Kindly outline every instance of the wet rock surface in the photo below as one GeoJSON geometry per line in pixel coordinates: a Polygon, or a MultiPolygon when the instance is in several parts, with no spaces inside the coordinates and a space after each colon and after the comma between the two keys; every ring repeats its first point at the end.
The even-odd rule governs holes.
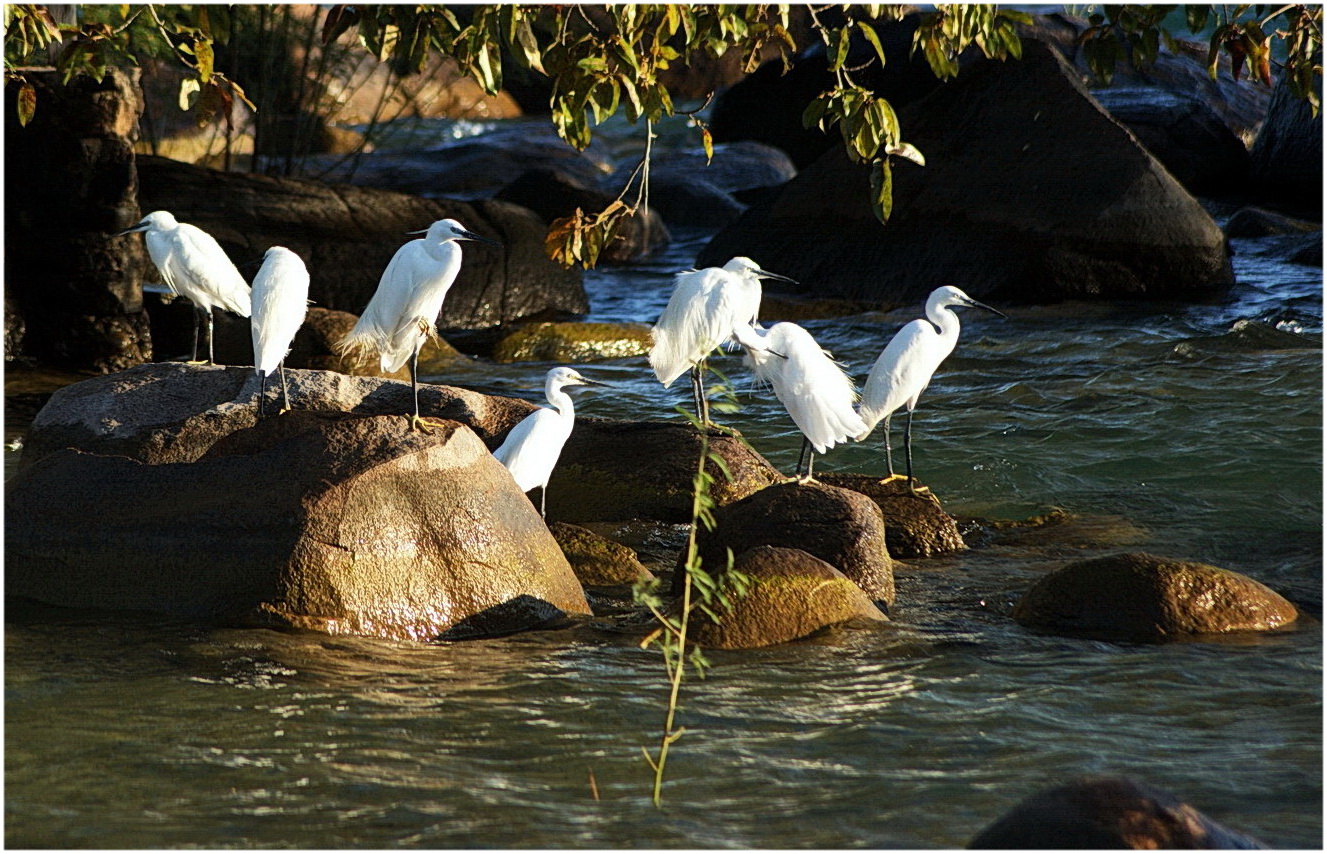
{"type": "Polygon", "coordinates": [[[6,487],[7,595],[63,606],[156,611],[190,618],[269,622],[330,632],[426,641],[477,615],[486,615],[485,632],[516,631],[553,614],[587,614],[589,609],[578,581],[533,507],[479,439],[464,425],[445,421],[431,434],[411,432],[404,419],[297,411],[233,432],[192,463],[151,463],[61,449],[12,479],[6,487]]]}
{"type": "Polygon", "coordinates": [[[651,572],[642,564],[634,550],[583,527],[555,521],[549,527],[550,532],[558,543],[580,582],[587,586],[610,586],[631,584],[643,578],[653,577],[651,572]]]}
{"type": "Polygon", "coordinates": [[[937,499],[924,495],[911,495],[904,481],[895,481],[884,485],[879,478],[863,475],[836,473],[824,473],[817,477],[822,483],[858,492],[871,498],[880,509],[884,517],[886,542],[891,558],[929,557],[964,550],[966,546],[954,518],[944,512],[937,499]]]}
{"type": "Polygon", "coordinates": [[[830,627],[853,621],[882,622],[888,620],[860,587],[828,563],[799,549],[759,546],[743,552],[734,559],[733,570],[749,577],[750,585],[717,622],[700,612],[694,617],[695,641],[705,647],[728,649],[749,649],[773,645],[801,638],[830,627]]]}
{"type": "Polygon", "coordinates": [[[972,839],[967,847],[971,849],[1132,849],[1136,850],[1197,849],[1259,849],[1267,847],[1250,837],[1220,825],[1171,792],[1125,778],[1109,777],[1083,780],[1044,791],[1029,797],[972,839]]]}
{"type": "Polygon", "coordinates": [[[1035,582],[1014,607],[1012,617],[1024,626],[1057,634],[1111,639],[1160,641],[1209,634],[1280,629],[1294,622],[1299,615],[1295,606],[1265,586],[1244,575],[1198,562],[1166,558],[1140,552],[1131,552],[1076,562],[1054,571],[1035,582]]]}
{"type": "Polygon", "coordinates": [[[579,362],[643,355],[649,352],[652,343],[649,325],[641,323],[549,322],[521,326],[503,335],[494,346],[492,357],[496,362],[505,363],[526,361],[579,362]]]}

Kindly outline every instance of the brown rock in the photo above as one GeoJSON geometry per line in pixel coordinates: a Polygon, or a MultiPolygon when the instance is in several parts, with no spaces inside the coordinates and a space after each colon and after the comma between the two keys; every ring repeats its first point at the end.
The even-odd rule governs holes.
{"type": "MultiPolygon", "coordinates": [[[[715,511],[715,529],[697,531],[697,543],[703,567],[723,567],[728,549],[735,555],[761,545],[801,549],[831,565],[864,590],[872,599],[890,605],[896,598],[892,562],[885,545],[885,527],[881,512],[871,499],[852,491],[819,483],[781,482],[715,511]]],[[[682,554],[673,582],[674,592],[679,588],[682,554]]]]}
{"type": "Polygon", "coordinates": [[[869,497],[878,505],[884,517],[886,542],[890,555],[895,558],[928,557],[964,550],[966,546],[953,517],[945,513],[936,498],[910,494],[904,481],[882,483],[880,479],[870,476],[842,473],[825,473],[817,476],[819,480],[828,485],[853,490],[869,497]]]}
{"type": "Polygon", "coordinates": [[[1024,626],[1066,635],[1115,639],[1162,640],[1194,635],[1282,628],[1295,620],[1299,614],[1293,605],[1263,585],[1241,574],[1202,563],[1165,558],[1143,553],[1126,553],[1072,563],[1036,581],[1015,606],[1012,616],[1024,626]]]}
{"type": "Polygon", "coordinates": [[[888,619],[856,584],[829,564],[799,549],[758,546],[737,556],[732,569],[749,577],[751,584],[745,592],[736,596],[732,606],[717,623],[700,611],[693,616],[694,638],[700,646],[729,649],[748,649],[768,646],[801,638],[823,629],[855,620],[882,622],[888,619]]]}
{"type": "Polygon", "coordinates": [[[580,582],[588,586],[607,586],[631,584],[642,578],[650,578],[654,576],[641,564],[634,550],[582,527],[561,522],[553,522],[548,528],[563,552],[580,582]]]}
{"type": "Polygon", "coordinates": [[[401,639],[427,640],[468,621],[480,620],[486,633],[518,630],[565,614],[590,612],[580,585],[532,506],[476,436],[462,425],[448,422],[431,434],[411,432],[402,418],[295,412],[234,433],[195,462],[154,464],[63,449],[13,477],[6,487],[6,594],[61,606],[140,610],[224,621],[266,619],[307,629],[401,639]]]}
{"type": "Polygon", "coordinates": [[[504,335],[496,344],[493,353],[494,360],[501,363],[527,361],[578,362],[634,356],[648,353],[652,345],[649,326],[643,323],[548,322],[524,325],[504,335]]]}
{"type": "Polygon", "coordinates": [[[1173,794],[1124,778],[1090,779],[1044,791],[1026,799],[967,843],[969,849],[1021,849],[1025,850],[1102,849],[1166,850],[1185,849],[1256,849],[1266,847],[1258,841],[1218,824],[1173,794]]]}

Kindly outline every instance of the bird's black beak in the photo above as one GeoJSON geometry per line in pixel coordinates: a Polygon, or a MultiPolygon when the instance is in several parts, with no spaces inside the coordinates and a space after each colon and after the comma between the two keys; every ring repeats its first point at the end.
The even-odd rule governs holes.
{"type": "Polygon", "coordinates": [[[968,304],[969,306],[986,310],[1006,319],[1009,319],[1007,315],[995,308],[975,300],[969,299],[968,304]]]}
{"type": "Polygon", "coordinates": [[[762,269],[757,271],[757,276],[766,279],[771,279],[792,284],[799,284],[796,280],[782,275],[766,271],[762,269]]]}
{"type": "Polygon", "coordinates": [[[503,245],[500,242],[469,231],[461,231],[458,236],[465,239],[481,242],[500,247],[503,245]]]}
{"type": "Polygon", "coordinates": [[[582,384],[587,385],[603,387],[612,387],[609,383],[593,380],[587,378],[581,377],[580,380],[582,384]]]}
{"type": "Polygon", "coordinates": [[[132,233],[144,231],[150,226],[145,222],[140,222],[135,225],[126,229],[114,233],[112,236],[123,236],[132,233]]]}

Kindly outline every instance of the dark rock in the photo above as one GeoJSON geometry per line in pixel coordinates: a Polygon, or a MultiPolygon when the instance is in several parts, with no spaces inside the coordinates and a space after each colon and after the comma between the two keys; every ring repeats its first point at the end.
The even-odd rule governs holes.
{"type": "Polygon", "coordinates": [[[1322,232],[1307,235],[1298,242],[1289,258],[1292,263],[1310,266],[1323,267],[1323,241],[1322,232]]]}
{"type": "MultiPolygon", "coordinates": [[[[1306,216],[1321,220],[1323,185],[1323,129],[1321,112],[1315,115],[1309,103],[1294,96],[1283,79],[1275,88],[1267,118],[1251,150],[1251,177],[1259,198],[1278,203],[1306,216]]],[[[1321,78],[1317,83],[1321,92],[1321,78]]]]}
{"type": "Polygon", "coordinates": [[[641,564],[635,551],[621,544],[579,526],[554,521],[548,528],[559,545],[581,584],[588,586],[609,586],[631,584],[643,578],[650,578],[654,575],[641,564]]]}
{"type": "Polygon", "coordinates": [[[1260,583],[1235,572],[1200,563],[1159,557],[1144,553],[1127,553],[1072,563],[1036,581],[1015,606],[1012,617],[1027,627],[1066,635],[1123,640],[1163,640],[1195,635],[1279,629],[1295,621],[1299,613],[1292,604],[1260,583]]]}
{"type": "MultiPolygon", "coordinates": [[[[547,496],[548,519],[576,522],[646,519],[689,524],[692,511],[692,488],[700,457],[700,436],[689,424],[652,421],[624,421],[579,417],[551,478],[547,496]]],[[[716,479],[710,493],[719,505],[738,501],[783,478],[762,456],[738,439],[718,432],[709,434],[709,449],[723,458],[734,479],[730,482],[711,462],[706,469],[716,479]]],[[[504,437],[498,436],[492,447],[504,437]]]]}
{"type": "Polygon", "coordinates": [[[857,301],[829,297],[821,298],[810,298],[766,292],[761,296],[760,311],[762,321],[782,321],[803,322],[807,320],[824,319],[864,313],[880,307],[857,301]]]}
{"type": "Polygon", "coordinates": [[[735,558],[732,570],[749,576],[751,584],[733,603],[717,623],[702,612],[696,612],[692,619],[694,641],[702,647],[729,649],[752,649],[796,640],[830,627],[854,621],[882,622],[888,619],[873,603],[863,590],[831,565],[799,549],[758,546],[742,553],[735,558]]]}
{"type": "Polygon", "coordinates": [[[6,485],[6,594],[62,606],[154,611],[186,617],[246,622],[261,619],[308,630],[427,641],[463,621],[488,612],[487,632],[520,630],[528,619],[547,620],[550,608],[579,615],[590,612],[581,587],[537,513],[479,439],[463,425],[445,422],[431,434],[412,432],[403,418],[346,416],[340,413],[294,412],[231,434],[194,462],[154,464],[69,450],[56,451],[13,477],[6,485]],[[545,603],[545,609],[499,607],[516,600],[545,603]]]}
{"type": "Polygon", "coordinates": [[[565,322],[531,324],[518,327],[500,338],[494,348],[492,359],[501,363],[528,361],[577,362],[628,357],[648,353],[652,344],[649,326],[645,324],[565,322]]]}
{"type": "Polygon", "coordinates": [[[1205,101],[1197,97],[1149,87],[1113,87],[1095,90],[1093,94],[1110,115],[1130,130],[1144,147],[1191,193],[1212,197],[1222,197],[1243,194],[1247,189],[1249,154],[1244,144],[1205,101]]]}
{"type": "Polygon", "coordinates": [[[1041,301],[1080,297],[1113,298],[1208,296],[1234,281],[1222,232],[1201,207],[1127,132],[1105,115],[1057,53],[1039,43],[1028,41],[1021,62],[974,62],[950,83],[900,111],[907,138],[927,156],[927,167],[901,162],[894,165],[893,216],[882,226],[869,209],[867,167],[850,163],[839,145],[804,170],[771,202],[754,206],[702,250],[697,266],[720,264],[737,253],[758,258],[763,266],[795,278],[810,292],[875,302],[922,300],[938,284],[954,283],[981,300],[1041,301]]]}
{"type": "Polygon", "coordinates": [[[1231,238],[1257,238],[1278,235],[1316,233],[1321,234],[1321,224],[1295,218],[1273,211],[1256,207],[1244,207],[1235,212],[1230,218],[1225,229],[1227,236],[1231,238]]]}
{"type": "Polygon", "coordinates": [[[968,849],[1014,849],[1037,850],[1072,849],[1128,849],[1141,850],[1194,849],[1260,849],[1266,847],[1258,841],[1218,824],[1173,794],[1133,780],[1107,777],[1085,780],[1034,794],[969,841],[968,849]]]}
{"type": "Polygon", "coordinates": [[[719,228],[736,220],[746,208],[741,202],[703,178],[685,178],[674,176],[657,177],[651,176],[650,197],[651,208],[658,211],[665,221],[675,225],[710,228],[719,228]]]}
{"type": "MultiPolygon", "coordinates": [[[[618,197],[618,191],[603,190],[546,168],[526,170],[494,197],[533,210],[546,223],[575,214],[578,209],[588,215],[607,209],[618,197]]],[[[600,262],[607,264],[627,264],[647,258],[671,242],[671,237],[662,217],[647,205],[642,211],[619,222],[613,239],[600,255],[600,262]]]]}
{"type": "MultiPolygon", "coordinates": [[[[54,451],[68,447],[101,455],[120,455],[151,464],[196,461],[222,437],[256,423],[257,378],[252,369],[153,362],[117,374],[68,385],[56,392],[34,421],[19,461],[20,468],[28,468],[54,451]]],[[[368,415],[407,415],[413,409],[409,383],[377,378],[348,376],[340,373],[287,369],[291,408],[368,415]]],[[[480,394],[462,389],[424,384],[420,389],[421,412],[427,417],[440,417],[463,422],[487,442],[509,430],[535,407],[526,401],[480,394]]]]}
{"type": "MultiPolygon", "coordinates": [[[[735,555],[762,545],[803,550],[831,565],[859,586],[874,600],[890,605],[896,598],[892,562],[885,544],[885,525],[879,508],[869,498],[852,491],[819,483],[781,482],[714,511],[715,529],[697,531],[697,547],[703,566],[713,573],[725,565],[728,548],[735,555]]],[[[683,553],[673,580],[674,592],[679,588],[683,553]]]]}
{"type": "MultiPolygon", "coordinates": [[[[257,259],[272,245],[283,245],[303,257],[312,277],[310,300],[323,308],[360,313],[367,304],[393,254],[412,237],[408,234],[443,218],[454,217],[471,230],[502,242],[502,248],[475,243],[465,244],[463,266],[446,299],[438,325],[442,329],[479,329],[524,319],[579,315],[589,310],[578,270],[564,270],[544,254],[545,224],[531,211],[499,201],[463,202],[426,199],[368,188],[218,171],[159,158],[140,156],[138,162],[141,182],[140,201],[145,210],[164,209],[210,233],[236,262],[257,259]]],[[[187,327],[177,335],[193,335],[187,327]]]]}
{"type": "Polygon", "coordinates": [[[842,473],[823,473],[817,476],[822,483],[858,492],[871,498],[880,509],[884,518],[886,542],[890,556],[894,558],[929,557],[964,550],[966,546],[954,519],[944,512],[935,498],[911,495],[904,481],[894,481],[884,485],[879,478],[861,475],[842,473]]]}
{"type": "Polygon", "coordinates": [[[67,369],[112,372],[151,359],[152,343],[137,270],[148,260],[140,238],[111,236],[141,218],[136,202],[137,180],[133,150],[142,103],[135,72],[111,67],[100,82],[79,74],[65,84],[60,73],[30,71],[24,76],[35,87],[38,107],[27,127],[17,125],[17,85],[5,86],[5,161],[6,187],[5,282],[7,347],[21,342],[22,354],[67,369]]]}
{"type": "Polygon", "coordinates": [[[12,297],[10,293],[6,292],[4,298],[4,358],[7,362],[16,359],[22,351],[22,345],[26,330],[26,324],[16,302],[12,297]]]}

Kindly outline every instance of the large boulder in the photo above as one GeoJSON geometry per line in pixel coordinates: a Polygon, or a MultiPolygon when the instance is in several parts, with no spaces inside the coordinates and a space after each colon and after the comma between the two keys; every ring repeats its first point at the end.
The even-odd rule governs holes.
{"type": "Polygon", "coordinates": [[[629,547],[580,526],[554,521],[548,527],[580,582],[587,586],[613,586],[631,584],[644,579],[653,578],[653,574],[641,563],[636,552],[629,547]]]}
{"type": "Polygon", "coordinates": [[[870,211],[868,167],[851,163],[839,145],[801,171],[773,200],[753,205],[741,219],[715,237],[699,255],[697,266],[720,264],[735,254],[748,254],[816,292],[875,302],[921,300],[939,284],[956,284],[977,298],[1010,301],[1041,301],[1068,298],[1163,298],[1207,296],[1234,281],[1223,234],[1207,213],[1137,141],[1101,109],[1058,53],[1038,42],[1026,41],[1022,61],[979,61],[965,68],[955,80],[899,111],[905,138],[926,154],[927,166],[894,163],[893,217],[883,226],[870,211]]]}
{"type": "Polygon", "coordinates": [[[139,610],[226,621],[266,620],[307,629],[401,639],[428,640],[472,619],[483,622],[486,633],[518,630],[569,614],[590,613],[582,590],[556,543],[524,495],[476,435],[463,425],[450,421],[429,434],[411,431],[401,418],[301,412],[270,419],[226,436],[195,462],[152,464],[133,459],[62,449],[14,476],[6,485],[6,595],[60,606],[139,610]]]}
{"type": "Polygon", "coordinates": [[[799,639],[827,628],[855,621],[882,622],[888,619],[859,586],[826,562],[799,549],[759,546],[742,553],[735,558],[732,570],[748,577],[750,584],[742,594],[733,597],[733,605],[716,621],[700,611],[693,614],[694,641],[703,647],[729,649],[747,649],[763,647],[799,639]]]}
{"type": "Polygon", "coordinates": [[[877,477],[847,473],[823,473],[817,476],[822,483],[859,492],[871,498],[881,510],[884,519],[886,543],[891,557],[898,558],[931,557],[963,550],[966,546],[954,518],[945,513],[938,500],[931,496],[911,494],[904,480],[884,483],[877,477]]]}
{"type": "Polygon", "coordinates": [[[492,356],[495,361],[505,363],[526,361],[577,362],[638,356],[648,353],[652,345],[650,326],[642,323],[545,322],[518,326],[502,335],[494,346],[492,356]]]}
{"type": "MultiPolygon", "coordinates": [[[[152,362],[109,376],[93,378],[59,389],[33,421],[18,465],[29,469],[39,460],[65,447],[97,454],[124,456],[149,464],[195,461],[225,435],[255,425],[258,384],[253,369],[152,362]]],[[[348,376],[337,372],[286,370],[292,409],[362,414],[406,416],[413,410],[409,383],[377,378],[348,376]]],[[[507,431],[534,409],[533,404],[517,399],[486,395],[462,389],[424,384],[420,389],[421,412],[426,416],[462,421],[486,442],[507,431]]],[[[269,383],[269,394],[275,393],[274,384],[269,383]]]]}
{"type": "Polygon", "coordinates": [[[1299,615],[1295,606],[1257,581],[1231,571],[1198,562],[1170,559],[1143,553],[1126,553],[1072,563],[1037,580],[1018,602],[1011,615],[1020,623],[1034,629],[1072,636],[1129,640],[1172,640],[1196,635],[1279,629],[1295,621],[1299,615]]]}
{"type": "MultiPolygon", "coordinates": [[[[219,171],[164,159],[140,155],[138,164],[141,186],[138,200],[144,211],[164,209],[212,234],[236,263],[260,259],[270,245],[283,245],[302,256],[312,278],[310,299],[321,307],[360,314],[374,293],[384,269],[400,246],[413,238],[408,232],[426,228],[437,219],[456,218],[470,230],[502,242],[502,248],[476,243],[465,244],[462,269],[447,296],[438,324],[440,328],[479,329],[527,318],[580,315],[589,310],[578,270],[564,270],[544,254],[545,225],[533,212],[501,201],[465,202],[427,199],[369,188],[219,171]]],[[[186,327],[173,332],[182,340],[193,333],[186,327]]],[[[142,271],[148,279],[157,277],[150,265],[142,271]]]]}
{"type": "Polygon", "coordinates": [[[1032,795],[974,837],[966,847],[979,850],[1131,849],[1136,850],[1216,849],[1260,849],[1266,847],[1256,840],[1220,825],[1172,793],[1125,778],[1106,777],[1078,781],[1032,795]]]}
{"type": "MultiPolygon", "coordinates": [[[[879,508],[868,497],[852,491],[819,483],[782,482],[768,487],[744,499],[714,510],[715,528],[697,530],[697,549],[703,566],[713,573],[725,566],[728,549],[735,556],[758,546],[800,549],[829,564],[859,586],[873,600],[892,605],[895,595],[893,564],[885,544],[885,526],[879,508]]],[[[678,591],[685,554],[681,554],[673,580],[673,590],[678,591]]]]}
{"type": "MultiPolygon", "coordinates": [[[[1284,205],[1299,213],[1321,220],[1322,215],[1323,173],[1323,128],[1321,112],[1316,113],[1308,102],[1295,96],[1283,79],[1275,89],[1267,118],[1252,148],[1251,177],[1260,198],[1284,205]]],[[[1317,84],[1321,95],[1321,77],[1317,84]]]]}

